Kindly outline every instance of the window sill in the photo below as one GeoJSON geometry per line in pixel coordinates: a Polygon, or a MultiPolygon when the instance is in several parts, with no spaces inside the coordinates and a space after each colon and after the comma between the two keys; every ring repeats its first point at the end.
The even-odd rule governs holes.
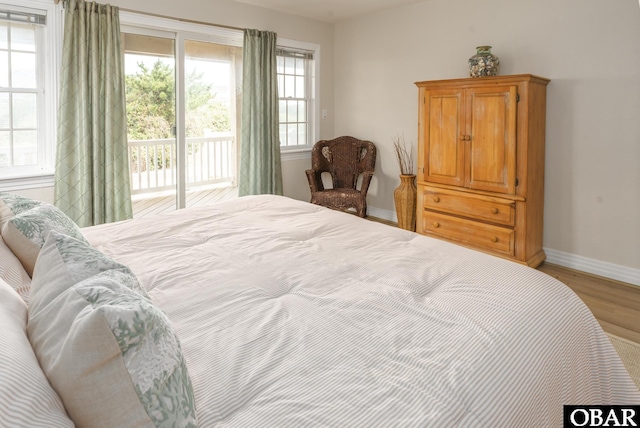
{"type": "Polygon", "coordinates": [[[54,187],[54,173],[44,175],[22,177],[16,178],[0,179],[0,191],[11,191],[31,189],[46,187],[54,187]]]}
{"type": "Polygon", "coordinates": [[[284,161],[302,160],[306,160],[311,158],[311,148],[306,148],[302,149],[281,149],[281,160],[284,161]]]}

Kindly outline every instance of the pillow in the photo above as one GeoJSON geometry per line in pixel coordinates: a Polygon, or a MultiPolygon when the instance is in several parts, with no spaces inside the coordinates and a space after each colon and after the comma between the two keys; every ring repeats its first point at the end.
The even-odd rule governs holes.
{"type": "Polygon", "coordinates": [[[4,192],[0,192],[0,228],[4,226],[8,220],[17,214],[21,213],[43,203],[44,202],[37,201],[21,196],[4,192]]]}
{"type": "Polygon", "coordinates": [[[3,238],[8,246],[21,262],[28,274],[32,276],[35,263],[40,250],[50,231],[54,230],[71,236],[77,239],[87,242],[79,228],[74,222],[55,206],[42,202],[16,214],[5,223],[1,232],[3,238]]]}
{"type": "Polygon", "coordinates": [[[0,236],[0,278],[17,291],[24,301],[28,304],[29,294],[31,283],[31,279],[18,259],[7,246],[3,239],[0,236]]]}
{"type": "Polygon", "coordinates": [[[54,231],[49,236],[41,250],[34,272],[29,309],[28,335],[44,372],[62,399],[69,415],[78,426],[107,427],[153,426],[158,427],[196,427],[195,404],[192,386],[178,339],[167,316],[147,298],[135,291],[137,280],[126,268],[103,269],[110,264],[122,267],[104,255],[96,256],[96,250],[80,241],[54,231]],[[84,269],[101,271],[89,277],[84,269]]]}
{"type": "Polygon", "coordinates": [[[11,427],[25,426],[34,427],[73,427],[74,425],[67,415],[60,398],[51,386],[41,368],[30,344],[26,333],[27,317],[27,307],[14,290],[5,282],[0,279],[0,339],[0,398],[0,425],[11,427]]]}
{"type": "Polygon", "coordinates": [[[34,277],[42,275],[46,278],[39,278],[40,283],[47,282],[55,276],[54,268],[61,268],[64,273],[70,276],[71,282],[75,284],[105,271],[118,271],[124,273],[120,278],[123,285],[150,300],[148,293],[140,284],[133,272],[126,266],[117,262],[89,244],[85,239],[79,240],[53,230],[50,234],[51,242],[55,242],[55,247],[48,250],[59,253],[63,259],[64,265],[46,267],[46,259],[41,263],[41,267],[38,271],[34,271],[34,277]]]}

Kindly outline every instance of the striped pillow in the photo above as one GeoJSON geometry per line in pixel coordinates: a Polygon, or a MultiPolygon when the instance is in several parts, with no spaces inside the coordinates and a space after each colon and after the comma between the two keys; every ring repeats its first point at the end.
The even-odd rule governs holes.
{"type": "Polygon", "coordinates": [[[31,279],[18,259],[8,247],[2,238],[0,236],[0,278],[13,287],[28,305],[29,294],[31,285],[31,279]]]}
{"type": "Polygon", "coordinates": [[[28,339],[26,331],[27,317],[27,307],[12,287],[0,278],[0,421],[0,425],[10,427],[73,427],[74,425],[67,415],[60,398],[49,383],[40,366],[28,339]]]}

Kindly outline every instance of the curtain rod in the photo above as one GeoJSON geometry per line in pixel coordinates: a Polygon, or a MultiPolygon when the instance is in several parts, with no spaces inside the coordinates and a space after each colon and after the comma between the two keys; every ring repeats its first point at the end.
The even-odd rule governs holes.
{"type": "MultiPolygon", "coordinates": [[[[243,31],[244,28],[207,22],[187,19],[172,17],[164,15],[152,13],[145,12],[124,8],[119,8],[117,10],[132,13],[137,13],[155,17],[160,18],[168,19],[177,20],[181,22],[197,24],[211,26],[219,27],[229,29],[243,31]]],[[[62,0],[54,0],[55,4],[59,4],[62,0]]]]}

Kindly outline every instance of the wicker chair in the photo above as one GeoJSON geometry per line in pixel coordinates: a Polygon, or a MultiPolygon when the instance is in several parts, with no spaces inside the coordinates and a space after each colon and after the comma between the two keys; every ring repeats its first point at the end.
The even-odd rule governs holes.
{"type": "Polygon", "coordinates": [[[339,210],[356,209],[356,213],[361,217],[365,217],[367,208],[366,197],[369,185],[374,172],[376,157],[376,147],[371,141],[363,141],[347,135],[330,140],[323,140],[316,143],[312,151],[312,169],[306,171],[311,193],[311,203],[320,205],[339,210]],[[333,188],[325,189],[322,180],[322,172],[327,172],[331,175],[333,188]],[[357,190],[357,183],[361,174],[363,178],[361,187],[357,190]]]}

